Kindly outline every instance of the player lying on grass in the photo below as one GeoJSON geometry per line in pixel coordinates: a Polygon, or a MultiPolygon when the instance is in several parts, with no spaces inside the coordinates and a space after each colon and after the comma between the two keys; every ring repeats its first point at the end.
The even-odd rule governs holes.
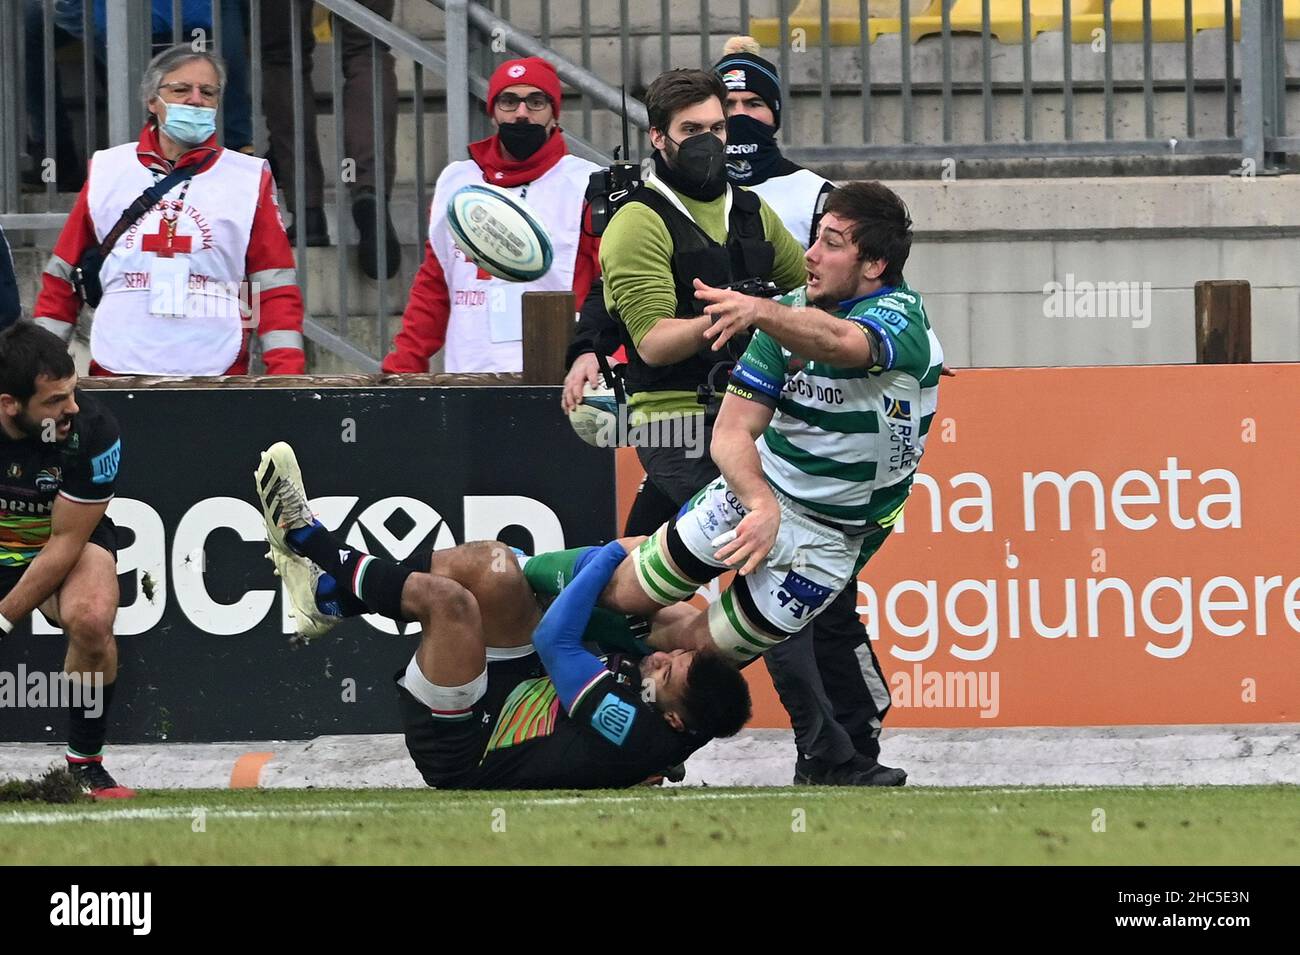
{"type": "Polygon", "coordinates": [[[344,617],[370,612],[422,624],[420,645],[406,669],[395,675],[408,751],[428,784],[441,788],[601,788],[631,786],[680,763],[710,739],[736,734],[751,715],[748,688],[740,674],[717,654],[690,650],[649,653],[638,661],[620,653],[600,658],[583,647],[584,636],[633,648],[635,639],[620,614],[594,613],[597,598],[638,538],[533,558],[524,570],[503,543],[479,542],[421,556],[411,567],[358,552],[314,519],[292,449],[280,442],[267,451],[256,474],[274,564],[285,582],[300,634],[310,637],[326,631],[344,617]],[[558,594],[543,614],[531,583],[558,594]]]}

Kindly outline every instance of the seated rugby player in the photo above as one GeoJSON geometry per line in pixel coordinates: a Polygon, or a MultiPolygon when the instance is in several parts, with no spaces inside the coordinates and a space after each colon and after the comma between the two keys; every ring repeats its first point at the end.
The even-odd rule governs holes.
{"type": "MultiPolygon", "coordinates": [[[[292,449],[280,442],[264,453],[256,478],[274,563],[285,584],[301,636],[322,634],[344,617],[370,612],[422,625],[421,641],[406,670],[395,674],[408,749],[427,784],[441,788],[599,788],[631,786],[680,763],[711,739],[736,734],[750,716],[748,687],[738,671],[716,654],[692,650],[649,652],[634,660],[639,642],[623,616],[595,608],[597,599],[638,538],[531,558],[523,567],[503,543],[480,542],[426,554],[399,564],[359,552],[314,519],[292,449]],[[584,638],[631,651],[600,657],[585,649],[584,638]],[[535,592],[558,594],[543,614],[535,592]]],[[[664,625],[690,608],[665,608],[664,625]]]]}

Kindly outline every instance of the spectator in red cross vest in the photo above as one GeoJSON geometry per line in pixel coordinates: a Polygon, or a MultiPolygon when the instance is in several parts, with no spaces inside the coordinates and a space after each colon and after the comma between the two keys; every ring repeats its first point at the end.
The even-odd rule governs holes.
{"type": "Polygon", "coordinates": [[[436,181],[424,258],[413,285],[393,349],[383,363],[383,370],[392,373],[428,372],[430,356],[445,347],[444,368],[448,373],[522,371],[521,295],[528,291],[574,291],[575,301],[582,303],[598,270],[598,241],[585,221],[584,195],[595,164],[569,154],[560,126],[561,86],[554,68],[544,60],[532,57],[504,62],[490,77],[487,108],[498,131],[491,137],[469,145],[470,159],[449,164],[436,181]],[[554,241],[553,267],[540,279],[526,284],[496,279],[467,260],[454,244],[446,222],[446,206],[451,195],[463,186],[484,183],[504,188],[526,202],[538,215],[554,241]]]}
{"type": "Polygon", "coordinates": [[[36,323],[69,341],[82,303],[72,283],[72,271],[87,250],[101,244],[145,190],[168,179],[176,183],[123,232],[104,257],[99,276],[103,294],[95,313],[90,340],[91,374],[208,376],[247,373],[250,330],[256,329],[268,374],[299,374],[305,371],[302,330],[303,306],[290,246],[274,200],[274,184],[265,160],[224,149],[216,144],[215,119],[226,76],[221,59],[179,44],[157,55],[145,71],[140,92],[150,115],[138,141],[94,153],[88,177],[49,260],[33,313],[36,323]],[[179,169],[190,175],[177,181],[172,175],[179,169]]]}

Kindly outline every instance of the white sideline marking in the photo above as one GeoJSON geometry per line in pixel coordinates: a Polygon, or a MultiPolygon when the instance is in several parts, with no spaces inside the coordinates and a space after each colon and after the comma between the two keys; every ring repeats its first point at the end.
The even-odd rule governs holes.
{"type": "MultiPolygon", "coordinates": [[[[202,805],[146,808],[84,809],[65,812],[43,811],[0,813],[0,825],[45,825],[79,822],[115,822],[191,818],[195,809],[202,809],[208,817],[221,819],[330,818],[378,811],[417,814],[434,814],[444,810],[486,805],[484,800],[439,800],[426,805],[402,802],[381,802],[333,803],[260,809],[209,808],[202,805]]],[[[808,787],[797,792],[767,789],[741,793],[685,792],[671,796],[650,795],[553,797],[535,797],[508,801],[510,806],[535,807],[570,805],[609,805],[654,801],[664,804],[680,802],[774,798],[803,798],[807,796],[859,790],[825,787],[808,787]]],[[[1028,792],[1039,793],[1082,792],[1106,787],[1075,786],[1071,787],[1014,787],[959,790],[961,795],[990,795],[1005,796],[1028,792]]],[[[916,795],[949,795],[927,787],[901,788],[882,791],[916,795]]]]}

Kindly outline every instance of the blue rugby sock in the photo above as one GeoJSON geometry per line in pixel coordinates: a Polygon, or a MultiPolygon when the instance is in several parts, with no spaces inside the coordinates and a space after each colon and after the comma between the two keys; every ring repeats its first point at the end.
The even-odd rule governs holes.
{"type": "Polygon", "coordinates": [[[324,613],[332,616],[347,617],[358,616],[370,612],[365,604],[358,598],[340,586],[332,575],[325,573],[317,580],[316,595],[317,607],[324,613]]]}

